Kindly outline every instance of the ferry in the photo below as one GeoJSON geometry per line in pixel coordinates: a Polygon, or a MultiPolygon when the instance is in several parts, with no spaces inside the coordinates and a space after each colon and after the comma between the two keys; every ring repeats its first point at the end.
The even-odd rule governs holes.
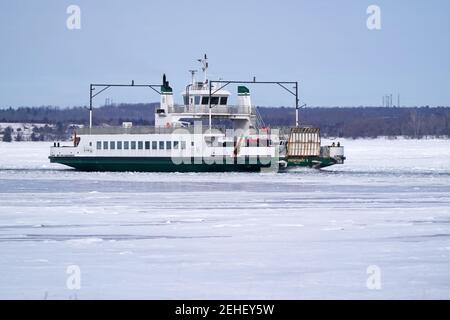
{"type": "Polygon", "coordinates": [[[175,104],[172,87],[164,74],[160,84],[114,84],[91,84],[90,91],[89,126],[75,129],[71,143],[55,141],[50,148],[50,162],[64,165],[83,171],[126,171],[149,172],[238,172],[285,171],[300,167],[322,168],[336,164],[345,163],[344,147],[338,144],[322,146],[319,128],[299,125],[297,82],[265,81],[244,81],[210,80],[207,76],[208,64],[207,55],[199,60],[203,74],[202,82],[195,79],[196,70],[191,70],[191,81],[182,92],[183,104],[175,104]],[[154,126],[134,126],[132,122],[125,122],[120,126],[93,126],[93,100],[97,95],[114,86],[147,87],[157,92],[160,96],[160,105],[155,109],[154,126]],[[285,129],[271,128],[265,125],[256,107],[252,105],[248,84],[276,84],[295,96],[296,114],[295,127],[285,129]],[[237,105],[230,105],[231,93],[224,88],[231,84],[237,86],[237,105]],[[212,123],[219,121],[220,125],[212,123]]]}

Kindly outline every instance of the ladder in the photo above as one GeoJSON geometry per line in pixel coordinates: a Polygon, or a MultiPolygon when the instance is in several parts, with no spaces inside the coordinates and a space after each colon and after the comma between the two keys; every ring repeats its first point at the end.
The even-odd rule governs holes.
{"type": "Polygon", "coordinates": [[[256,127],[259,128],[265,128],[266,126],[262,117],[259,111],[259,108],[257,107],[255,107],[256,123],[256,127]]]}

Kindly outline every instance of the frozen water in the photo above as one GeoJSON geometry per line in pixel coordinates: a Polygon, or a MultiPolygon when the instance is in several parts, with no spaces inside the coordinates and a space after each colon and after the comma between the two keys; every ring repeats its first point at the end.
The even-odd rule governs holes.
{"type": "Polygon", "coordinates": [[[154,299],[303,299],[313,298],[415,299],[450,299],[450,140],[396,140],[376,139],[372,140],[340,140],[346,146],[346,164],[318,171],[311,169],[279,174],[205,173],[200,174],[124,173],[83,173],[48,162],[49,143],[0,143],[0,299],[63,299],[145,298],[154,299]],[[79,266],[81,273],[81,289],[71,290],[65,285],[70,275],[65,272],[70,264],[79,266]],[[367,268],[372,265],[379,266],[381,290],[372,290],[367,287],[367,268]]]}

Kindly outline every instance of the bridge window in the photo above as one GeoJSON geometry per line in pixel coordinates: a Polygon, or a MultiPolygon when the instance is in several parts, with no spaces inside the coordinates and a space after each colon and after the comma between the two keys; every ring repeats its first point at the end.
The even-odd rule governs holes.
{"type": "Polygon", "coordinates": [[[144,142],[140,141],[138,143],[138,149],[141,150],[143,149],[143,143],[144,142]]]}
{"type": "Polygon", "coordinates": [[[122,149],[122,141],[118,141],[117,144],[117,149],[120,150],[122,149]]]}
{"type": "Polygon", "coordinates": [[[186,141],[181,141],[181,149],[184,149],[182,150],[186,149],[186,141]]]}
{"type": "Polygon", "coordinates": [[[209,97],[202,97],[201,104],[204,105],[208,105],[209,103],[209,97]]]}
{"type": "Polygon", "coordinates": [[[108,143],[109,142],[105,141],[103,143],[103,148],[104,150],[108,150],[108,143]]]}
{"type": "Polygon", "coordinates": [[[127,150],[129,149],[129,141],[125,141],[124,144],[124,149],[127,150]]]}
{"type": "Polygon", "coordinates": [[[148,150],[150,149],[150,141],[145,141],[145,149],[148,150]]]}
{"type": "Polygon", "coordinates": [[[156,150],[157,148],[157,141],[152,141],[152,150],[156,150]]]}
{"type": "Polygon", "coordinates": [[[166,149],[169,150],[171,149],[171,141],[166,141],[166,149]]]}
{"type": "Polygon", "coordinates": [[[113,150],[115,149],[115,141],[111,141],[110,144],[110,149],[113,150]]]}
{"type": "Polygon", "coordinates": [[[164,141],[159,141],[159,149],[162,150],[164,149],[164,141]]]}
{"type": "Polygon", "coordinates": [[[131,149],[134,150],[136,149],[136,141],[131,141],[131,149]]]}
{"type": "Polygon", "coordinates": [[[96,148],[97,146],[97,150],[101,150],[101,141],[97,141],[96,148]]]}
{"type": "Polygon", "coordinates": [[[211,105],[215,105],[219,104],[219,97],[216,96],[212,96],[211,99],[211,105]]]}
{"type": "Polygon", "coordinates": [[[199,105],[200,103],[200,96],[195,96],[195,105],[199,105]]]}
{"type": "Polygon", "coordinates": [[[220,105],[227,105],[227,97],[220,97],[220,105]]]}
{"type": "Polygon", "coordinates": [[[173,144],[173,149],[178,149],[179,143],[178,141],[174,141],[173,144]]]}

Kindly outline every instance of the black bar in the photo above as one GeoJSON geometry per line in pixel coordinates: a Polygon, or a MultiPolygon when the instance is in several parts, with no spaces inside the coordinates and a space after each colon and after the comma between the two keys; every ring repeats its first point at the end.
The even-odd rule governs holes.
{"type": "Polygon", "coordinates": [[[92,96],[92,98],[93,98],[104,91],[108,89],[110,86],[107,86],[105,87],[101,90],[97,92],[97,93],[92,96]]]}
{"type": "Polygon", "coordinates": [[[154,88],[162,86],[160,85],[162,84],[134,84],[134,79],[131,84],[100,84],[98,83],[90,84],[90,96],[89,109],[91,113],[93,109],[93,98],[94,98],[101,93],[111,87],[147,87],[159,94],[161,94],[161,92],[154,88]],[[102,89],[94,94],[93,93],[96,87],[103,87],[102,89]]]}
{"type": "MultiPolygon", "coordinates": [[[[226,80],[210,80],[209,83],[209,101],[211,101],[211,95],[215,93],[226,86],[230,84],[277,84],[284,89],[290,93],[295,96],[295,108],[297,109],[299,108],[298,89],[298,82],[286,81],[256,81],[254,77],[253,81],[248,81],[226,80]],[[224,83],[226,84],[213,92],[211,92],[211,89],[212,83],[224,83]],[[294,85],[295,91],[295,92],[289,89],[285,86],[283,85],[289,85],[287,84],[294,85]]],[[[211,104],[209,104],[210,109],[211,108],[211,104]]]]}
{"type": "Polygon", "coordinates": [[[278,83],[285,84],[296,84],[297,82],[276,81],[242,81],[230,80],[232,81],[226,80],[212,80],[209,82],[220,83],[232,83],[236,84],[237,83],[250,84],[254,83],[259,84],[280,84],[278,83]]]}
{"type": "Polygon", "coordinates": [[[92,110],[92,101],[93,97],[92,96],[93,86],[91,83],[90,88],[90,110],[92,110]]]}
{"type": "Polygon", "coordinates": [[[159,87],[162,85],[160,84],[156,84],[158,85],[152,84],[115,84],[90,84],[93,86],[99,86],[106,87],[104,86],[113,87],[159,87]]]}
{"type": "Polygon", "coordinates": [[[71,318],[84,318],[88,312],[91,316],[96,313],[103,318],[109,313],[118,318],[142,317],[150,319],[167,320],[203,319],[207,320],[220,319],[262,319],[293,319],[326,318],[332,319],[341,318],[359,319],[372,318],[385,318],[389,314],[394,314],[390,309],[395,309],[405,318],[410,314],[420,318],[433,317],[440,318],[448,309],[449,301],[332,301],[264,300],[232,300],[224,301],[216,300],[202,301],[198,300],[144,301],[128,301],[0,301],[3,313],[12,312],[19,317],[30,315],[32,319],[37,313],[60,319],[62,314],[70,310],[71,318]]]}

